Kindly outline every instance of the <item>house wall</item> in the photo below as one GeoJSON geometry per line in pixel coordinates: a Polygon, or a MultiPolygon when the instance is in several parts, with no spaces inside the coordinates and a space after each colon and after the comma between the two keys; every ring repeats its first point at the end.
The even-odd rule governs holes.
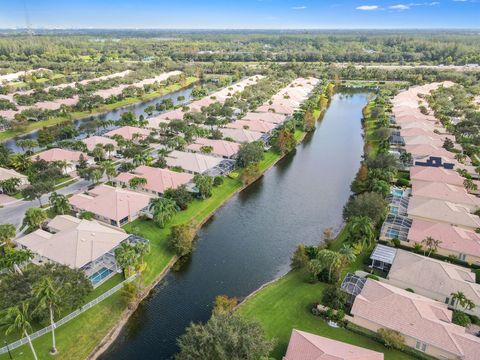
{"type": "MultiPolygon", "coordinates": [[[[449,352],[429,344],[428,343],[425,352],[428,355],[441,359],[456,360],[462,359],[458,356],[449,352]]],[[[371,321],[361,317],[354,315],[352,321],[354,324],[372,331],[377,332],[381,328],[386,328],[385,326],[381,326],[371,321]]],[[[415,349],[417,339],[416,339],[402,333],[405,339],[405,345],[415,349]]]]}

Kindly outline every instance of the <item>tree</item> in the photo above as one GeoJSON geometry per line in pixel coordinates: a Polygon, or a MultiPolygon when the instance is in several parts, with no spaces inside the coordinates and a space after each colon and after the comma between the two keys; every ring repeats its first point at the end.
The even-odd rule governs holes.
{"type": "Polygon", "coordinates": [[[226,295],[220,295],[215,298],[215,301],[213,311],[213,315],[216,315],[231,314],[237,305],[238,303],[238,299],[236,298],[231,298],[226,295]]]}
{"type": "Polygon", "coordinates": [[[404,166],[408,166],[412,164],[413,160],[413,157],[411,153],[406,152],[402,152],[400,155],[399,159],[404,166]]]}
{"type": "Polygon", "coordinates": [[[322,304],[333,309],[337,310],[344,309],[346,304],[347,298],[347,293],[342,290],[339,286],[335,285],[328,285],[322,293],[322,298],[321,300],[322,304]]]}
{"type": "Polygon", "coordinates": [[[282,155],[288,153],[294,149],[296,145],[296,141],[294,136],[294,132],[291,131],[285,127],[282,127],[275,135],[272,140],[272,144],[275,150],[282,155]]]}
{"type": "Polygon", "coordinates": [[[97,144],[93,150],[92,149],[92,154],[95,159],[98,160],[103,160],[105,157],[105,152],[103,147],[101,144],[97,144]]]}
{"type": "Polygon", "coordinates": [[[151,199],[149,207],[149,211],[152,213],[153,219],[159,227],[163,228],[167,222],[171,220],[177,210],[175,201],[168,198],[162,197],[160,198],[155,198],[151,199]]]}
{"type": "Polygon", "coordinates": [[[2,244],[6,244],[9,246],[11,245],[11,241],[16,235],[16,229],[13,225],[9,224],[0,224],[0,247],[2,244]]]}
{"type": "MultiPolygon", "coordinates": [[[[107,177],[108,181],[110,181],[112,177],[114,177],[116,174],[117,173],[114,162],[112,161],[105,161],[100,164],[100,167],[107,177]]],[[[108,144],[106,145],[110,145],[112,144],[108,144]]]]}
{"type": "Polygon", "coordinates": [[[463,308],[469,310],[473,309],[476,306],[474,302],[467,298],[463,292],[459,291],[458,291],[454,293],[451,293],[452,299],[454,303],[454,308],[456,311],[459,305],[463,308]]]}
{"type": "Polygon", "coordinates": [[[164,196],[166,198],[174,200],[176,204],[180,209],[181,210],[185,210],[188,208],[188,204],[193,200],[193,197],[191,193],[187,190],[186,185],[182,185],[176,188],[170,188],[165,191],[164,196]]]}
{"type": "MultiPolygon", "coordinates": [[[[62,292],[65,288],[57,287],[53,281],[50,277],[44,277],[41,281],[35,284],[32,289],[32,292],[36,299],[38,304],[36,310],[34,311],[39,312],[48,311],[50,321],[52,337],[52,343],[51,354],[55,354],[57,351],[56,347],[55,334],[55,328],[54,313],[60,308],[62,300],[62,292]]],[[[69,287],[68,285],[65,287],[69,287]]]]}
{"type": "Polygon", "coordinates": [[[264,159],[264,147],[263,142],[259,141],[255,141],[250,143],[246,143],[241,145],[237,154],[236,164],[240,167],[246,167],[251,164],[259,162],[264,159]]]}
{"type": "Polygon", "coordinates": [[[317,255],[317,258],[322,266],[322,270],[328,270],[328,278],[327,278],[329,282],[333,282],[340,277],[340,273],[343,262],[342,256],[340,253],[326,249],[321,249],[317,255]]]}
{"type": "Polygon", "coordinates": [[[115,249],[115,257],[116,261],[120,267],[124,270],[124,274],[126,278],[130,277],[133,273],[135,268],[138,264],[140,259],[140,255],[130,243],[126,242],[122,242],[120,246],[115,249]]]}
{"type": "Polygon", "coordinates": [[[130,188],[135,189],[139,188],[137,187],[142,187],[147,184],[147,179],[143,177],[136,177],[135,175],[135,177],[129,180],[129,184],[130,188]]]}
{"type": "Polygon", "coordinates": [[[192,324],[187,328],[186,333],[178,339],[179,353],[175,356],[175,360],[201,359],[218,359],[241,360],[256,360],[267,356],[273,347],[272,341],[266,339],[263,329],[260,325],[243,317],[232,315],[219,315],[213,317],[205,324],[192,324]]]}
{"type": "Polygon", "coordinates": [[[0,259],[0,269],[8,269],[16,272],[19,274],[23,274],[21,268],[18,266],[27,262],[33,258],[33,253],[28,250],[18,250],[14,248],[10,247],[6,247],[3,249],[3,253],[0,259]]]}
{"type": "Polygon", "coordinates": [[[372,221],[369,217],[363,216],[353,216],[349,221],[347,225],[348,237],[352,244],[360,244],[363,250],[368,249],[372,246],[375,238],[375,231],[374,226],[372,221]]]}
{"type": "Polygon", "coordinates": [[[70,210],[70,206],[68,200],[65,195],[59,194],[55,192],[54,192],[50,194],[49,200],[50,204],[52,207],[55,214],[62,214],[62,215],[66,213],[70,210]]]}
{"type": "Polygon", "coordinates": [[[35,229],[39,227],[47,218],[45,211],[44,211],[40,208],[28,208],[25,214],[24,220],[24,223],[31,229],[35,229]]]}
{"type": "Polygon", "coordinates": [[[183,256],[187,255],[191,253],[193,249],[193,243],[195,236],[195,231],[194,227],[188,224],[179,224],[171,227],[171,232],[169,236],[169,244],[172,249],[174,249],[178,256],[183,256]]]}
{"type": "MultiPolygon", "coordinates": [[[[441,243],[442,242],[429,236],[423,240],[422,239],[421,244],[426,247],[427,250],[428,248],[428,255],[426,256],[430,256],[432,252],[433,253],[437,251],[439,246],[441,243]]],[[[424,250],[424,254],[425,256],[425,252],[424,250]]]]}
{"type": "Polygon", "coordinates": [[[251,163],[244,168],[241,174],[241,179],[244,185],[247,185],[253,182],[257,179],[258,179],[261,174],[260,168],[258,163],[251,163]]]}
{"type": "Polygon", "coordinates": [[[194,176],[194,182],[199,192],[199,195],[204,199],[209,197],[212,195],[213,185],[213,179],[211,176],[201,175],[199,174],[194,176]]]}
{"type": "Polygon", "coordinates": [[[29,155],[27,154],[16,154],[10,158],[10,165],[17,171],[23,172],[27,170],[31,164],[32,162],[29,155]]]}
{"type": "Polygon", "coordinates": [[[22,333],[27,339],[34,358],[35,360],[39,360],[38,359],[37,355],[32,343],[29,333],[32,329],[30,322],[31,316],[28,302],[22,302],[21,304],[14,306],[8,308],[2,312],[1,317],[0,324],[6,329],[5,332],[6,335],[18,331],[22,333]]]}
{"type": "Polygon", "coordinates": [[[41,208],[42,204],[41,198],[43,195],[48,193],[54,190],[54,186],[52,182],[39,182],[30,185],[24,188],[21,193],[24,199],[27,200],[31,201],[35,199],[37,199],[39,203],[39,204],[41,208]]]}
{"type": "Polygon", "coordinates": [[[387,207],[387,203],[384,199],[381,194],[373,192],[366,192],[354,197],[350,199],[344,207],[343,212],[343,216],[345,220],[349,220],[355,216],[366,216],[370,218],[373,222],[374,226],[379,224],[386,212],[387,207]]]}
{"type": "Polygon", "coordinates": [[[448,151],[450,151],[454,149],[454,142],[449,138],[445,138],[443,145],[444,146],[442,147],[448,151]]]}
{"type": "Polygon", "coordinates": [[[20,139],[16,141],[16,145],[22,149],[22,150],[27,152],[30,153],[32,149],[33,149],[39,145],[37,141],[33,139],[20,139]]]}
{"type": "Polygon", "coordinates": [[[308,265],[309,259],[309,258],[306,252],[305,245],[303,244],[299,244],[296,249],[291,259],[291,261],[290,268],[294,270],[303,268],[308,265]]]}
{"type": "Polygon", "coordinates": [[[108,143],[106,144],[105,144],[103,148],[104,148],[104,149],[107,154],[108,158],[110,158],[112,153],[115,151],[115,147],[114,144],[108,143]]]}
{"type": "Polygon", "coordinates": [[[472,179],[468,179],[468,178],[464,180],[463,184],[466,190],[471,192],[472,191],[476,191],[478,188],[476,184],[474,183],[472,179]]]}
{"type": "Polygon", "coordinates": [[[0,190],[4,193],[10,195],[10,194],[14,194],[17,190],[17,189],[21,182],[19,178],[14,177],[10,178],[0,181],[0,190]]]}

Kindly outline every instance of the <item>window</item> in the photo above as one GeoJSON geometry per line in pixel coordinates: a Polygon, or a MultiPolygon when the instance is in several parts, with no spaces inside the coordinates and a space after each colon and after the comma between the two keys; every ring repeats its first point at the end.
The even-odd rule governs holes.
{"type": "Polygon", "coordinates": [[[459,260],[465,261],[466,259],[466,254],[463,254],[461,252],[458,256],[459,260]]]}
{"type": "Polygon", "coordinates": [[[418,340],[417,340],[415,348],[420,351],[425,352],[426,350],[427,344],[418,340]]]}

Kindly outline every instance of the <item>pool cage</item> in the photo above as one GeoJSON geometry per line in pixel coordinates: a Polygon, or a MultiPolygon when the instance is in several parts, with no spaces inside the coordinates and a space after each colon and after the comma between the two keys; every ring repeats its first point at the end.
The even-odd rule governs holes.
{"type": "Polygon", "coordinates": [[[397,130],[396,130],[392,132],[389,138],[389,144],[392,146],[397,147],[401,147],[405,146],[405,142],[403,137],[401,136],[399,131],[397,130]]]}
{"type": "Polygon", "coordinates": [[[398,239],[402,241],[407,241],[408,237],[408,233],[412,224],[412,220],[405,216],[393,214],[388,214],[382,226],[380,234],[380,239],[385,240],[389,240],[398,239]]]}
{"type": "Polygon", "coordinates": [[[356,275],[353,273],[348,273],[342,282],[340,287],[342,291],[344,291],[347,295],[347,303],[350,307],[352,305],[356,297],[356,296],[360,294],[366,282],[366,278],[356,275]]]}
{"type": "Polygon", "coordinates": [[[409,202],[410,189],[405,190],[397,187],[393,187],[390,194],[388,195],[386,199],[389,205],[389,213],[393,215],[399,215],[406,216],[408,208],[409,202]]]}

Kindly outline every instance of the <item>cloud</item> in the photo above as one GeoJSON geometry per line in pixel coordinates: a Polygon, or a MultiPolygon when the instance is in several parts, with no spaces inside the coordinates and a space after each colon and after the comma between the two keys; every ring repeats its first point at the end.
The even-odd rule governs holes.
{"type": "Polygon", "coordinates": [[[294,10],[303,10],[307,8],[306,6],[295,6],[291,8],[294,10]]]}
{"type": "Polygon", "coordinates": [[[401,4],[396,4],[398,5],[389,6],[389,9],[401,11],[410,9],[410,6],[409,5],[401,4]]]}
{"type": "Polygon", "coordinates": [[[378,10],[379,8],[379,6],[377,5],[363,5],[356,7],[357,10],[366,11],[371,11],[378,10]]]}

